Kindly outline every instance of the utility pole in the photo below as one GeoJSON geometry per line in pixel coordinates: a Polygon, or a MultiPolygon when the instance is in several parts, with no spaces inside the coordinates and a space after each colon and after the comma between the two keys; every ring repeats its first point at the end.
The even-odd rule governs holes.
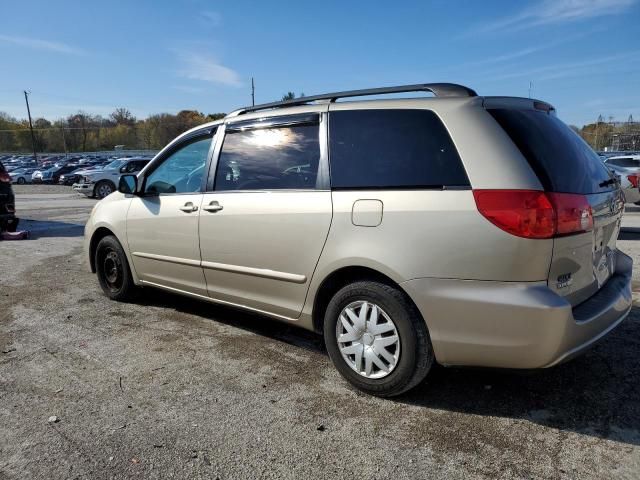
{"type": "Polygon", "coordinates": [[[529,90],[528,97],[531,98],[532,91],[533,87],[533,83],[531,80],[529,83],[529,90]]]}
{"type": "Polygon", "coordinates": [[[28,99],[28,92],[24,89],[24,94],[27,108],[29,124],[30,128],[32,143],[34,158],[36,165],[38,164],[38,160],[36,150],[36,145],[34,133],[33,128],[32,121],[28,99]]]}
{"type": "Polygon", "coordinates": [[[255,104],[255,90],[254,79],[252,76],[251,81],[251,88],[252,106],[256,105],[255,104]]]}
{"type": "Polygon", "coordinates": [[[68,158],[68,152],[67,147],[65,134],[64,129],[64,124],[62,124],[61,127],[62,136],[65,154],[65,159],[68,158]]]}

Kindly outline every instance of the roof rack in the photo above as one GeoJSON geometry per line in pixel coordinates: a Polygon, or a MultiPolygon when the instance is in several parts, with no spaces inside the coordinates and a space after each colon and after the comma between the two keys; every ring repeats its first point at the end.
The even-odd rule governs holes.
{"type": "Polygon", "coordinates": [[[250,112],[268,109],[279,108],[307,104],[311,102],[322,100],[327,100],[332,103],[341,98],[412,92],[428,92],[432,93],[437,97],[473,97],[478,96],[476,92],[469,88],[458,84],[448,83],[433,83],[431,84],[417,84],[377,88],[336,92],[310,96],[301,97],[289,100],[280,101],[245,107],[232,112],[226,116],[235,116],[250,112]]]}

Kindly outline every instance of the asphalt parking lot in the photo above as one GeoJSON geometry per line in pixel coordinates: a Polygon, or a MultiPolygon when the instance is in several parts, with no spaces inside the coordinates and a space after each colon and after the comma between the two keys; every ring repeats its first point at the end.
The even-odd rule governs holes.
{"type": "MultiPolygon", "coordinates": [[[[69,188],[22,186],[15,189],[21,226],[34,232],[31,240],[0,244],[0,479],[25,478],[264,478],[640,478],[640,307],[635,307],[627,321],[583,357],[548,370],[522,373],[489,370],[436,368],[421,387],[393,401],[374,398],[352,391],[333,369],[319,336],[268,319],[149,290],[134,305],[108,301],[82,262],[83,225],[95,201],[74,195],[69,188]]],[[[619,246],[640,264],[640,208],[632,207],[627,213],[619,246]]],[[[635,284],[640,291],[640,279],[634,271],[635,284]]]]}

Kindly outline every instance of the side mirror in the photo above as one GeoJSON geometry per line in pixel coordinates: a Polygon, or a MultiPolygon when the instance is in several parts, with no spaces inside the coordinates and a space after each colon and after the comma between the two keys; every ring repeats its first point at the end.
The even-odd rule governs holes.
{"type": "Polygon", "coordinates": [[[137,176],[128,174],[129,175],[122,175],[119,180],[118,191],[124,194],[135,194],[137,190],[137,176]]]}

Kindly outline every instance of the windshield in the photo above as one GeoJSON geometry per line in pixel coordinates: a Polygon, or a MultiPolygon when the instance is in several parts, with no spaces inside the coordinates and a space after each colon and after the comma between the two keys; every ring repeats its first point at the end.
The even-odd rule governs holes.
{"type": "Polygon", "coordinates": [[[523,154],[538,177],[545,190],[561,193],[587,194],[604,192],[616,188],[615,182],[610,182],[611,175],[600,158],[582,138],[555,116],[542,111],[534,110],[500,109],[488,109],[490,113],[510,137],[523,154]]]}
{"type": "Polygon", "coordinates": [[[104,166],[104,169],[117,169],[121,167],[126,161],[127,160],[120,159],[119,160],[115,160],[104,166]]]}

